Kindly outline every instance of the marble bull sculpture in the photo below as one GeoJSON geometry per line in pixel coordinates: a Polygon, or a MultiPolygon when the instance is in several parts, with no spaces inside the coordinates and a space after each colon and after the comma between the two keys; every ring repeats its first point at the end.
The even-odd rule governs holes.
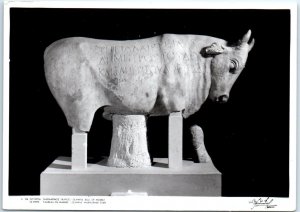
{"type": "Polygon", "coordinates": [[[46,79],[52,93],[66,116],[69,126],[82,131],[89,131],[93,120],[94,114],[98,108],[105,106],[104,116],[109,119],[111,114],[129,114],[166,115],[178,111],[182,111],[185,118],[199,110],[201,106],[208,97],[217,102],[224,102],[228,100],[231,88],[245,66],[248,54],[254,44],[254,39],[249,43],[251,32],[250,29],[236,45],[229,45],[225,40],[203,35],[183,35],[167,34],[145,39],[121,41],[101,40],[79,37],[67,38],[56,41],[45,50],[44,57],[44,63],[46,79]]]}

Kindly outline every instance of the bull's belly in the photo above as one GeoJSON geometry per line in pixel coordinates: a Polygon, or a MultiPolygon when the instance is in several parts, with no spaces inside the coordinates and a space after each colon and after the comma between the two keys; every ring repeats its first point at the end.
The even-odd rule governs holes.
{"type": "MultiPolygon", "coordinates": [[[[104,81],[99,79],[99,82],[102,81],[101,87],[105,87],[106,95],[110,102],[112,107],[113,106],[121,108],[126,109],[133,112],[149,112],[153,107],[155,103],[157,96],[159,80],[159,76],[158,73],[152,72],[145,70],[141,70],[132,66],[132,71],[127,72],[124,74],[117,74],[113,77],[106,77],[104,81]],[[147,73],[151,73],[151,75],[147,75],[147,73]]],[[[109,69],[106,71],[114,73],[114,70],[109,69]]]]}
{"type": "Polygon", "coordinates": [[[106,105],[106,111],[110,111],[110,113],[121,114],[149,114],[154,107],[156,101],[157,91],[156,86],[151,87],[147,87],[143,84],[142,88],[136,84],[131,86],[133,86],[133,88],[121,90],[117,89],[108,91],[106,94],[106,98],[109,99],[109,104],[106,105]]]}
{"type": "Polygon", "coordinates": [[[115,72],[120,73],[115,69],[107,69],[114,77],[106,77],[104,82],[100,79],[96,81],[98,82],[102,81],[101,88],[104,86],[106,91],[105,94],[110,103],[107,107],[106,111],[110,113],[127,114],[138,114],[161,115],[167,115],[171,113],[184,110],[185,106],[185,95],[184,88],[174,86],[173,84],[178,84],[176,80],[170,84],[162,83],[161,79],[163,70],[159,71],[151,69],[140,69],[134,66],[127,66],[131,71],[126,72],[126,74],[114,74],[115,72]]]}

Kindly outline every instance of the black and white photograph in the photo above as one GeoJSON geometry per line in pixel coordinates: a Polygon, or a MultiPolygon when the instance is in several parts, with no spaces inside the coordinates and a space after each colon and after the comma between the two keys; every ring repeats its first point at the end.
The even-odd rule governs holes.
{"type": "Polygon", "coordinates": [[[276,6],[207,7],[197,6],[168,7],[152,6],[139,7],[93,4],[38,4],[16,4],[5,4],[7,50],[4,59],[4,96],[8,101],[3,104],[8,116],[4,119],[3,204],[5,209],[110,210],[205,210],[273,210],[290,211],[295,210],[296,180],[296,134],[295,125],[296,83],[296,29],[295,19],[297,10],[290,5],[276,6]],[[202,202],[213,203],[207,206],[202,202]],[[12,200],[20,202],[14,205],[12,200]]]}

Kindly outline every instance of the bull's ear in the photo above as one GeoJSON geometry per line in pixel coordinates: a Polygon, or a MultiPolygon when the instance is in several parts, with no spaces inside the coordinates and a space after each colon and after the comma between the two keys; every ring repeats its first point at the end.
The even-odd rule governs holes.
{"type": "Polygon", "coordinates": [[[216,55],[221,54],[225,51],[225,47],[224,46],[217,43],[213,43],[209,46],[204,48],[202,52],[204,54],[206,55],[204,56],[212,56],[216,55]]]}

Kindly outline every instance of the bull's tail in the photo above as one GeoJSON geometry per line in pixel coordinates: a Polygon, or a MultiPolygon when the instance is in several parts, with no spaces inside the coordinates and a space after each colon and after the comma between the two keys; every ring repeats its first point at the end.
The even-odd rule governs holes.
{"type": "Polygon", "coordinates": [[[55,50],[55,48],[53,47],[58,46],[67,39],[65,38],[63,39],[61,39],[56,41],[52,43],[47,47],[46,48],[44,52],[44,56],[43,54],[44,58],[44,62],[47,57],[50,50],[54,48],[55,50]]]}
{"type": "Polygon", "coordinates": [[[47,57],[49,49],[50,49],[51,45],[49,46],[45,49],[44,54],[43,56],[44,60],[45,61],[47,57]]]}

